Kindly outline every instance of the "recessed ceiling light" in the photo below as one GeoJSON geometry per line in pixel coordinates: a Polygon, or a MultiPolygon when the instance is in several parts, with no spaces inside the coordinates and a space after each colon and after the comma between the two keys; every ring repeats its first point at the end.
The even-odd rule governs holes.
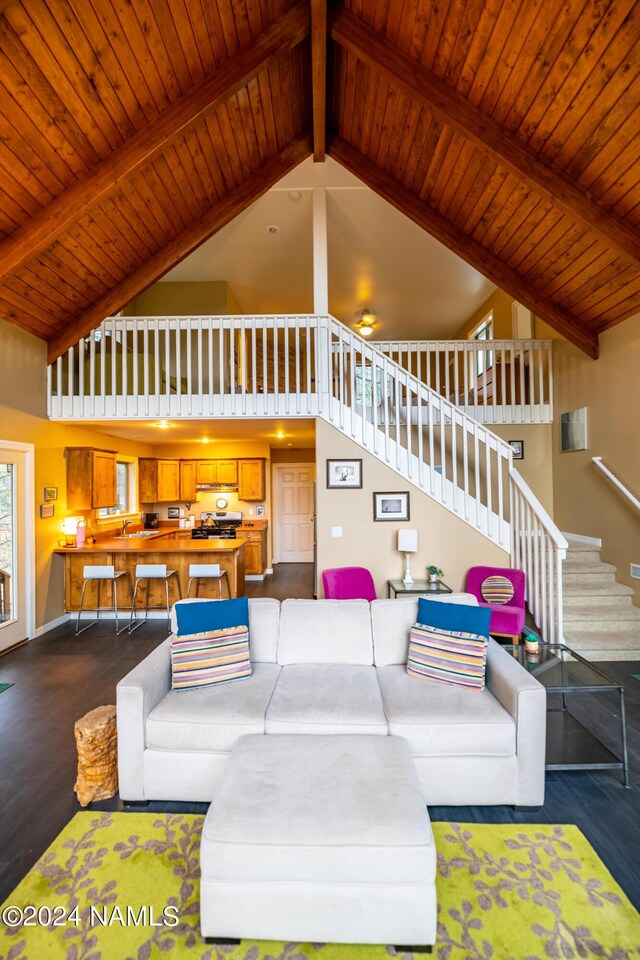
{"type": "Polygon", "coordinates": [[[272,224],[267,226],[267,232],[271,234],[275,234],[279,231],[279,227],[274,224],[272,224]]]}
{"type": "Polygon", "coordinates": [[[165,420],[163,420],[156,423],[155,426],[160,429],[168,429],[172,427],[173,425],[165,420]]]}
{"type": "Polygon", "coordinates": [[[210,438],[204,437],[206,438],[201,438],[200,442],[204,444],[207,444],[211,442],[210,438]]]}
{"type": "Polygon", "coordinates": [[[276,432],[275,437],[280,440],[285,439],[286,435],[282,430],[280,430],[276,432]]]}
{"type": "Polygon", "coordinates": [[[299,201],[301,198],[301,192],[297,190],[293,190],[289,192],[288,196],[291,201],[299,201]]]}

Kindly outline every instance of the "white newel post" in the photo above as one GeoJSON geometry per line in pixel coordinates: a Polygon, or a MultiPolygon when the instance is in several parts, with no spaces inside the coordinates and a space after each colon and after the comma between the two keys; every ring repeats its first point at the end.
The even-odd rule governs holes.
{"type": "Polygon", "coordinates": [[[314,313],[318,321],[317,338],[317,368],[318,380],[316,387],[320,412],[328,408],[330,387],[330,332],[327,318],[329,313],[328,294],[328,259],[326,189],[322,187],[313,187],[313,269],[314,313]],[[324,317],[324,323],[319,319],[324,317]]]}

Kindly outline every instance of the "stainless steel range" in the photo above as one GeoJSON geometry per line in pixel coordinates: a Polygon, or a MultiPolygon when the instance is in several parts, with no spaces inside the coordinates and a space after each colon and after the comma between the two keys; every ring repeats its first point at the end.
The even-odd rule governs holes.
{"type": "Polygon", "coordinates": [[[236,539],[236,529],[242,522],[242,512],[205,512],[200,514],[200,525],[192,529],[191,536],[194,540],[213,538],[230,539],[236,539]]]}

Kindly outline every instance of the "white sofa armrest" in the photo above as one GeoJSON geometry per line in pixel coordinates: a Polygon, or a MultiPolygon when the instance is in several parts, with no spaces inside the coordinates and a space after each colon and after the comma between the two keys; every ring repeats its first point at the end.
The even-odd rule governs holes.
{"type": "Polygon", "coordinates": [[[144,789],[143,758],[145,747],[145,721],[151,710],[161,701],[171,688],[170,639],[167,639],[118,683],[116,691],[118,748],[119,791],[121,799],[132,801],[145,800],[144,789]]]}
{"type": "Polygon", "coordinates": [[[544,801],[546,742],[546,689],[496,642],[490,638],[487,662],[487,688],[516,721],[516,747],[518,770],[518,806],[541,806],[544,801]]]}

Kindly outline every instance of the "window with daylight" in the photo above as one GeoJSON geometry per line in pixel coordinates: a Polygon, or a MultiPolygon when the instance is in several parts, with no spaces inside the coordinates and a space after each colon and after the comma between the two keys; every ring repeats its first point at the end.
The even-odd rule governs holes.
{"type": "Polygon", "coordinates": [[[117,498],[115,507],[103,508],[98,510],[98,517],[117,516],[123,514],[128,514],[135,511],[135,495],[132,496],[132,477],[134,477],[134,463],[118,461],[116,465],[116,496],[117,498]]]}
{"type": "MultiPolygon", "coordinates": [[[[479,342],[488,341],[493,340],[493,315],[491,311],[475,329],[471,334],[471,338],[479,342]]],[[[478,349],[475,354],[475,368],[476,376],[480,376],[483,372],[491,367],[493,362],[493,351],[478,349]]]]}

